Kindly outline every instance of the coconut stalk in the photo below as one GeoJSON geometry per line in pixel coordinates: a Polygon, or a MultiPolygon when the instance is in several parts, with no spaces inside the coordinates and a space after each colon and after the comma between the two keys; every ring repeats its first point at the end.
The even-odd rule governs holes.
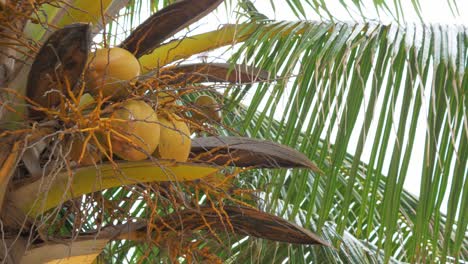
{"type": "Polygon", "coordinates": [[[196,63],[194,64],[183,64],[172,67],[168,67],[161,69],[161,74],[170,74],[176,76],[176,78],[167,81],[168,85],[181,83],[185,80],[191,83],[216,82],[224,82],[234,84],[245,84],[257,82],[263,82],[271,80],[269,72],[245,65],[234,65],[227,63],[196,63]]]}
{"type": "Polygon", "coordinates": [[[10,194],[8,198],[12,204],[27,216],[34,218],[68,200],[87,194],[102,190],[125,185],[133,185],[138,183],[161,182],[169,181],[178,182],[194,180],[216,174],[222,168],[218,166],[198,164],[182,163],[175,163],[171,161],[165,161],[160,160],[156,161],[126,162],[109,163],[101,165],[78,168],[72,171],[65,171],[61,172],[56,175],[49,175],[44,178],[38,179],[16,189],[10,194]]]}
{"type": "Polygon", "coordinates": [[[224,26],[217,30],[191,36],[178,40],[174,40],[159,46],[150,53],[142,55],[139,59],[143,73],[150,71],[155,68],[164,66],[176,61],[185,59],[197,54],[209,51],[226,46],[244,42],[245,41],[256,34],[259,27],[264,27],[270,29],[257,34],[257,38],[265,37],[274,38],[280,36],[287,36],[294,30],[295,35],[300,35],[304,32],[304,28],[295,29],[279,24],[268,24],[264,25],[254,22],[250,23],[238,24],[229,24],[224,26]],[[268,33],[261,33],[263,32],[270,32],[268,33]]]}

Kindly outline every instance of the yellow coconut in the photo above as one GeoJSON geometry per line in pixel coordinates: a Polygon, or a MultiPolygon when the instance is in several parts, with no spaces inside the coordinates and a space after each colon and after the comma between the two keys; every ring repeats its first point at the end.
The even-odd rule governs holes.
{"type": "Polygon", "coordinates": [[[108,48],[104,49],[99,49],[89,55],[87,71],[85,77],[88,89],[94,94],[98,94],[100,89],[105,97],[110,96],[116,99],[122,98],[128,95],[128,81],[132,80],[140,74],[141,68],[138,59],[133,54],[126,50],[121,48],[108,48]]]}
{"type": "Polygon", "coordinates": [[[71,147],[68,158],[73,161],[82,166],[97,164],[101,160],[103,155],[101,151],[90,141],[84,147],[84,142],[81,138],[73,137],[68,141],[67,146],[71,147]],[[84,153],[81,160],[80,159],[81,155],[84,150],[84,153]]]}
{"type": "Polygon", "coordinates": [[[194,103],[195,109],[202,114],[200,114],[194,111],[192,111],[193,115],[192,116],[196,121],[203,122],[210,120],[210,119],[216,122],[220,122],[221,120],[221,115],[219,107],[219,105],[216,100],[212,97],[207,95],[202,95],[198,97],[197,97],[194,103]]]}
{"type": "Polygon", "coordinates": [[[175,160],[179,162],[186,162],[190,153],[191,146],[190,131],[188,127],[184,121],[179,117],[173,114],[166,117],[160,115],[159,120],[161,125],[160,138],[160,143],[157,149],[154,154],[154,156],[164,159],[171,159],[175,160]]]}
{"type": "Polygon", "coordinates": [[[135,100],[129,100],[121,105],[111,116],[111,128],[114,130],[111,134],[112,152],[123,159],[130,161],[136,161],[145,159],[154,152],[160,141],[160,125],[156,114],[152,107],[143,101],[135,100]]]}

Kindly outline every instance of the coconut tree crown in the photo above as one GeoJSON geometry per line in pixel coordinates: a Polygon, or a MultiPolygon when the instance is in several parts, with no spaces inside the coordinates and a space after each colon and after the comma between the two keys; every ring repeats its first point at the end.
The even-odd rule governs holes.
{"type": "MultiPolygon", "coordinates": [[[[0,55],[1,77],[0,142],[6,148],[0,149],[1,217],[5,237],[2,258],[7,263],[44,263],[52,261],[69,263],[158,262],[308,262],[441,262],[467,260],[466,169],[467,162],[466,93],[467,36],[465,27],[430,25],[384,25],[369,22],[297,21],[272,21],[249,1],[241,1],[235,5],[241,15],[238,23],[222,25],[213,31],[176,38],[185,29],[217,8],[230,7],[219,0],[150,2],[151,16],[137,26],[133,24],[144,1],[101,0],[97,1],[42,1],[13,3],[7,0],[0,3],[0,36],[4,50],[0,55]],[[420,164],[422,179],[419,200],[403,189],[415,156],[424,156],[420,164]],[[187,61],[194,55],[214,50],[223,47],[233,49],[233,55],[224,62],[187,61]],[[123,27],[131,28],[119,42],[115,35],[123,27]],[[448,196],[446,215],[441,213],[440,206],[448,196]]],[[[326,3],[306,5],[301,1],[287,1],[292,11],[301,19],[310,7],[320,15],[332,15],[326,3]]],[[[376,3],[376,7],[401,16],[402,7],[376,3]]],[[[421,15],[419,1],[413,1],[414,10],[421,15]]],[[[362,3],[355,0],[354,4],[360,11],[362,3]]]]}

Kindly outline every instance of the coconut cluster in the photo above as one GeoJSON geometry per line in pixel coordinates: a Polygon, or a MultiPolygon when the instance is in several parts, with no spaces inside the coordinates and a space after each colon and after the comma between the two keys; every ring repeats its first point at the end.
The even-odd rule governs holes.
{"type": "MultiPolygon", "coordinates": [[[[90,165],[95,164],[103,158],[103,153],[106,152],[128,161],[137,161],[146,159],[151,155],[157,158],[174,160],[180,162],[186,162],[190,154],[191,144],[190,131],[187,120],[169,111],[157,112],[151,103],[136,99],[130,98],[132,85],[127,85],[140,75],[141,69],[137,58],[127,50],[120,48],[109,48],[98,50],[89,56],[86,69],[85,78],[87,93],[81,96],[80,109],[96,107],[94,97],[111,98],[115,105],[111,113],[103,117],[109,121],[107,132],[99,136],[99,147],[90,141],[84,142],[82,138],[72,137],[66,144],[70,151],[69,158],[80,165],[90,165]]],[[[203,123],[209,118],[219,121],[221,117],[218,110],[216,101],[210,96],[202,95],[195,100],[194,104],[198,109],[190,118],[196,122],[203,123]]],[[[162,108],[175,104],[176,96],[170,92],[160,91],[154,101],[162,108]]]]}

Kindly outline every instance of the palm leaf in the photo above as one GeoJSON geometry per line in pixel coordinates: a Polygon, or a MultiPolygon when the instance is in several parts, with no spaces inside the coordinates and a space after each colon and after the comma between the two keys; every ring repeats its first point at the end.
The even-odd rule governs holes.
{"type": "Polygon", "coordinates": [[[303,154],[291,148],[269,141],[239,137],[201,137],[192,139],[192,146],[191,151],[192,157],[195,161],[208,162],[220,165],[233,165],[239,167],[274,168],[292,168],[299,167],[308,168],[315,172],[320,172],[316,165],[312,162],[303,154]]]}
{"type": "MultiPolygon", "coordinates": [[[[347,12],[349,16],[359,20],[370,19],[366,13],[366,11],[375,11],[379,15],[382,13],[388,14],[398,21],[403,21],[408,17],[416,15],[421,21],[425,21],[423,10],[419,0],[412,0],[411,3],[404,1],[376,0],[371,2],[367,2],[363,0],[330,2],[322,0],[310,1],[305,1],[285,0],[283,1],[270,1],[271,5],[274,9],[285,8],[286,5],[295,14],[297,18],[308,18],[310,13],[317,14],[324,19],[337,19],[336,9],[342,8],[347,12]]],[[[454,15],[459,15],[459,9],[456,0],[446,0],[444,7],[454,15]]],[[[243,0],[243,2],[251,2],[249,1],[243,0]]]]}
{"type": "Polygon", "coordinates": [[[185,0],[183,1],[179,1],[161,10],[153,15],[140,25],[122,42],[120,46],[135,54],[136,57],[139,57],[150,52],[155,48],[159,46],[162,42],[182,29],[188,26],[213,10],[224,0],[206,0],[194,2],[189,0],[185,0]]]}
{"type": "Polygon", "coordinates": [[[466,178],[461,171],[467,165],[457,149],[463,149],[467,131],[462,124],[466,117],[457,95],[466,94],[466,35],[464,29],[455,27],[442,29],[437,26],[408,26],[404,28],[371,24],[334,24],[305,22],[300,24],[282,23],[277,27],[292,31],[288,38],[269,34],[271,26],[251,37],[232,60],[247,61],[256,66],[282,76],[299,75],[289,83],[276,84],[271,94],[269,85],[248,86],[246,90],[232,90],[232,100],[237,103],[247,91],[254,90],[248,107],[240,111],[241,117],[226,117],[232,126],[241,128],[249,136],[272,139],[291,146],[301,146],[327,175],[326,179],[313,180],[310,185],[304,185],[310,175],[298,173],[291,175],[285,172],[269,173],[266,182],[274,182],[268,190],[271,211],[278,207],[276,200],[281,199],[294,206],[294,212],[301,208],[310,213],[318,213],[318,229],[327,221],[336,221],[338,234],[348,230],[360,239],[367,240],[384,249],[387,261],[392,255],[404,261],[445,259],[447,254],[457,258],[467,258],[461,242],[456,247],[450,246],[466,239],[463,221],[452,231],[455,215],[462,215],[461,199],[466,178]],[[406,201],[403,189],[412,154],[419,151],[414,143],[421,134],[416,134],[423,112],[429,112],[425,141],[426,147],[423,164],[432,164],[422,168],[422,185],[419,202],[406,201]],[[458,184],[453,183],[446,218],[439,210],[451,177],[458,180],[458,184]],[[359,162],[364,154],[368,155],[368,165],[359,162]],[[423,109],[423,98],[428,98],[429,108],[423,109]],[[284,107],[283,115],[275,111],[281,103],[284,107]],[[291,33],[300,30],[305,32],[299,37],[291,33]],[[396,234],[403,234],[402,240],[392,238],[396,234]],[[353,153],[352,159],[347,161],[347,152],[353,153]],[[410,212],[401,211],[411,203],[410,212]],[[376,179],[384,179],[382,186],[376,179]],[[430,242],[432,249],[425,247],[430,242]],[[357,145],[352,147],[353,138],[357,145]]]}
{"type": "MultiPolygon", "coordinates": [[[[176,231],[183,232],[192,231],[197,232],[203,230],[210,232],[215,231],[220,234],[225,232],[251,236],[275,241],[299,244],[316,244],[322,246],[330,246],[320,238],[309,231],[278,217],[252,208],[235,206],[226,206],[216,209],[206,206],[195,209],[187,209],[165,216],[153,225],[157,232],[172,232],[176,231]]],[[[148,235],[148,231],[152,229],[145,225],[128,233],[121,232],[117,237],[123,239],[131,239],[144,240],[148,235]]]]}

